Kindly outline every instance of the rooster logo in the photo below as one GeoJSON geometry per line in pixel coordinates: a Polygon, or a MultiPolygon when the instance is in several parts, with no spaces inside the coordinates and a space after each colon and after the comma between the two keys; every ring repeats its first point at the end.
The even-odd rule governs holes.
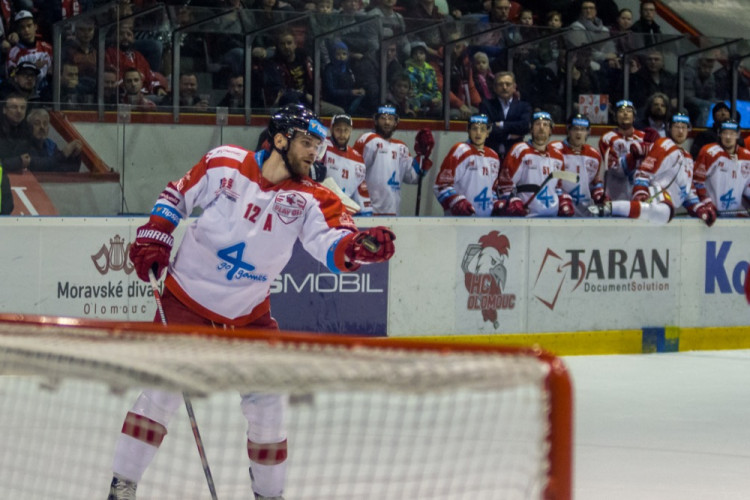
{"type": "Polygon", "coordinates": [[[515,295],[502,293],[505,288],[507,273],[505,261],[509,255],[510,243],[507,237],[495,230],[478,238],[478,243],[468,245],[462,261],[461,269],[464,273],[465,286],[470,295],[466,306],[470,309],[481,309],[483,321],[490,321],[496,329],[499,326],[497,309],[512,309],[515,304],[515,295]]]}

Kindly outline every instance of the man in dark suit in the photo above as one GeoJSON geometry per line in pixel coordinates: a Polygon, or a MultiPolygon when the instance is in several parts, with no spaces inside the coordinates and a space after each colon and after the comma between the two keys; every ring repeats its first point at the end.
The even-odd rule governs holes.
{"type": "Polygon", "coordinates": [[[514,74],[510,72],[500,72],[495,75],[493,90],[496,97],[489,99],[485,99],[480,103],[479,112],[487,115],[493,126],[486,144],[497,152],[501,158],[509,151],[513,144],[522,141],[525,135],[529,132],[532,112],[531,104],[520,100],[516,96],[517,87],[514,74]]]}

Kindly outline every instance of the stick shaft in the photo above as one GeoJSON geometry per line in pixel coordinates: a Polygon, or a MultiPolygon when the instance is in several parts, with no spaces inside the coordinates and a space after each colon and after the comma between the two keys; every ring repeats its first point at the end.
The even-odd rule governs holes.
{"type": "Polygon", "coordinates": [[[420,210],[421,199],[422,187],[422,183],[424,175],[422,172],[422,163],[423,159],[421,155],[419,157],[419,169],[420,171],[419,176],[419,180],[417,188],[417,194],[415,210],[415,216],[419,216],[420,210]]]}
{"type": "MultiPolygon", "coordinates": [[[[202,438],[201,438],[197,422],[190,397],[183,391],[183,397],[201,462],[204,473],[211,496],[212,500],[218,500],[214,482],[210,468],[208,463],[202,438]]],[[[153,270],[149,270],[149,279],[159,315],[163,325],[167,326],[167,321],[163,307],[156,277],[153,270]]]]}

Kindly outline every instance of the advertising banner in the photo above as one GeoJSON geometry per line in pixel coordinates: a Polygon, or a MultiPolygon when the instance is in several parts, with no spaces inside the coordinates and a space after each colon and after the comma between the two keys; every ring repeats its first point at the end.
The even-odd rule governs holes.
{"type": "Polygon", "coordinates": [[[679,317],[680,265],[680,228],[665,226],[658,228],[628,224],[626,227],[572,225],[532,229],[530,233],[528,281],[529,289],[528,330],[538,332],[621,329],[677,324],[679,317]]]}

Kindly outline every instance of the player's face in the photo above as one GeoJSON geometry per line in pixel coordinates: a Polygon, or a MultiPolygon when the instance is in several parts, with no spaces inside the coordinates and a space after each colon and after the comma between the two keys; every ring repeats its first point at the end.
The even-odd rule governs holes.
{"type": "Polygon", "coordinates": [[[570,145],[577,148],[583,145],[586,141],[589,131],[586,127],[574,125],[568,128],[568,141],[570,145]]]}
{"type": "Polygon", "coordinates": [[[724,129],[720,132],[719,136],[722,147],[729,152],[733,153],[736,147],[738,138],[739,135],[737,131],[724,129]]]}
{"type": "Polygon", "coordinates": [[[531,131],[532,141],[534,144],[541,145],[546,145],[551,135],[551,123],[546,120],[537,120],[533,122],[531,131]]]}
{"type": "Polygon", "coordinates": [[[633,109],[628,106],[618,108],[616,116],[618,127],[626,129],[631,127],[634,121],[634,113],[633,109]]]}
{"type": "Polygon", "coordinates": [[[334,124],[331,130],[332,136],[336,145],[340,147],[344,147],[348,144],[352,131],[352,127],[345,123],[342,122],[334,124]]]}
{"type": "Polygon", "coordinates": [[[471,142],[474,146],[481,147],[485,144],[485,142],[489,135],[489,129],[487,125],[482,123],[473,123],[469,129],[469,138],[471,142]]]}
{"type": "Polygon", "coordinates": [[[670,132],[670,136],[673,141],[678,145],[684,143],[688,136],[689,130],[689,126],[685,123],[675,123],[671,125],[670,132]]]}
{"type": "Polygon", "coordinates": [[[395,115],[385,114],[379,114],[376,120],[375,127],[376,132],[384,138],[389,139],[395,130],[397,125],[397,121],[395,115]]]}
{"type": "Polygon", "coordinates": [[[299,176],[308,176],[313,163],[317,156],[322,142],[319,138],[309,135],[300,133],[295,135],[290,144],[287,154],[287,158],[291,172],[299,176]]]}

